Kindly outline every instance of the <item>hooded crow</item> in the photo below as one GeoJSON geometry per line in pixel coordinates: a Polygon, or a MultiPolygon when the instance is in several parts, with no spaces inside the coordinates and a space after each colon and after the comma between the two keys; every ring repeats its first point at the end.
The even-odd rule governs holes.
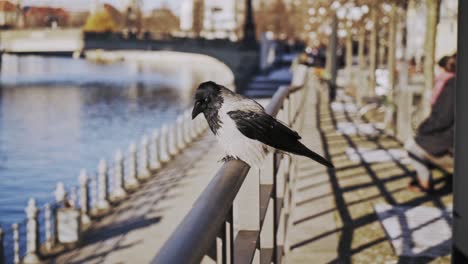
{"type": "Polygon", "coordinates": [[[301,138],[298,133],[292,130],[275,118],[266,113],[263,107],[255,101],[233,92],[226,88],[211,81],[200,84],[195,94],[195,101],[192,113],[192,120],[202,112],[205,117],[211,130],[215,135],[225,151],[226,155],[223,159],[225,161],[232,159],[239,159],[247,163],[251,166],[259,167],[269,148],[272,147],[282,151],[308,157],[328,167],[333,167],[333,164],[321,156],[307,148],[299,141],[301,138]]]}

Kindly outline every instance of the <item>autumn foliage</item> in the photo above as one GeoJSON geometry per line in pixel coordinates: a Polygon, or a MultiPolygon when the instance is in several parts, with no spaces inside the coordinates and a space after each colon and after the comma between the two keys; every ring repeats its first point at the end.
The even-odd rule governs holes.
{"type": "Polygon", "coordinates": [[[103,9],[92,14],[90,14],[84,26],[83,30],[86,32],[113,32],[117,30],[117,26],[115,22],[112,17],[107,10],[103,9]]]}

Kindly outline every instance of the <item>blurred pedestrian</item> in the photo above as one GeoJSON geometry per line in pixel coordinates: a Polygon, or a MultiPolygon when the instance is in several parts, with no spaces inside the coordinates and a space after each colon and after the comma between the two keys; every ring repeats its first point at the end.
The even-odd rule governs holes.
{"type": "Polygon", "coordinates": [[[455,75],[456,61],[453,56],[445,56],[438,63],[442,70],[436,77],[432,100],[432,108],[429,117],[422,122],[418,128],[415,137],[410,139],[406,142],[405,147],[409,153],[411,158],[411,163],[416,171],[416,176],[417,182],[411,182],[409,187],[414,190],[430,191],[432,188],[432,175],[428,164],[432,163],[444,168],[453,168],[454,119],[455,81],[455,75]]]}

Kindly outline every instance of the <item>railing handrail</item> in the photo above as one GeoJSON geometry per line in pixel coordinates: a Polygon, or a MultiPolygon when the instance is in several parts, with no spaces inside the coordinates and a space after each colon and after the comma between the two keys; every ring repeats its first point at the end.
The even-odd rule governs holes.
{"type": "MultiPolygon", "coordinates": [[[[225,162],[197,200],[192,208],[161,248],[152,262],[157,264],[168,263],[199,263],[212,245],[227,217],[228,212],[232,207],[234,200],[242,185],[249,171],[249,165],[243,161],[237,160],[225,162]]],[[[265,109],[268,114],[275,116],[283,106],[283,101],[287,98],[289,94],[303,88],[303,86],[297,86],[285,85],[280,86],[265,109]]]]}
{"type": "Polygon", "coordinates": [[[233,160],[225,163],[210,182],[202,194],[197,200],[191,210],[160,250],[158,254],[152,263],[199,263],[208,250],[212,245],[213,241],[216,237],[236,196],[246,177],[250,168],[245,162],[238,160],[233,160]]]}

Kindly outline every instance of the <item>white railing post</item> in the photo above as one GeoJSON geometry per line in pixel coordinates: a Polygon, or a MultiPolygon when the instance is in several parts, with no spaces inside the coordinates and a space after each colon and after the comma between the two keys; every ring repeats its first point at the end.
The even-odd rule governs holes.
{"type": "Polygon", "coordinates": [[[196,125],[198,118],[201,118],[199,117],[196,118],[192,120],[190,120],[190,138],[191,136],[192,141],[197,138],[198,135],[196,129],[196,125]]]}
{"type": "Polygon", "coordinates": [[[168,142],[169,146],[169,154],[172,156],[176,156],[174,155],[178,154],[177,143],[177,137],[176,124],[174,124],[170,126],[169,134],[169,138],[168,142]]]}
{"type": "Polygon", "coordinates": [[[200,118],[198,119],[197,130],[197,135],[198,137],[201,136],[205,129],[205,125],[206,123],[204,118],[200,118]]]}
{"type": "Polygon", "coordinates": [[[58,203],[62,205],[64,205],[66,201],[66,197],[67,195],[64,184],[62,182],[58,182],[56,186],[56,188],[54,192],[55,200],[58,203]]]}
{"type": "MultiPolygon", "coordinates": [[[[234,237],[236,237],[239,231],[256,231],[260,232],[260,169],[257,167],[251,167],[234,201],[234,237]]],[[[257,247],[252,263],[258,264],[260,259],[260,253],[257,247]]]]}
{"type": "Polygon", "coordinates": [[[161,165],[159,151],[159,135],[160,137],[158,130],[154,130],[153,135],[153,149],[152,166],[152,170],[157,170],[161,168],[161,165]]]}
{"type": "Polygon", "coordinates": [[[109,197],[108,186],[108,179],[107,166],[106,162],[103,158],[99,163],[98,170],[98,179],[99,183],[98,194],[98,202],[97,206],[100,211],[107,211],[110,207],[109,200],[108,202],[109,197]]]}
{"type": "Polygon", "coordinates": [[[183,150],[186,146],[184,138],[184,124],[183,115],[179,115],[177,119],[177,147],[179,150],[179,151],[183,150]]]}
{"type": "MultiPolygon", "coordinates": [[[[276,203],[275,202],[273,196],[270,195],[267,210],[262,228],[260,235],[260,249],[269,248],[273,248],[275,247],[274,243],[275,227],[274,225],[275,211],[274,207],[276,203]]],[[[265,158],[262,165],[260,173],[260,184],[274,186],[274,160],[275,156],[274,151],[270,151],[265,158]]]]}
{"type": "Polygon", "coordinates": [[[70,189],[69,197],[68,201],[71,207],[76,208],[77,198],[77,191],[75,186],[74,186],[70,187],[70,189]]]}
{"type": "Polygon", "coordinates": [[[26,234],[27,238],[26,245],[26,255],[23,260],[23,263],[39,263],[40,261],[38,255],[38,233],[39,229],[38,224],[38,209],[36,205],[36,202],[34,198],[30,198],[28,202],[28,206],[25,210],[27,217],[27,227],[26,234]]]}
{"type": "Polygon", "coordinates": [[[159,139],[160,139],[159,143],[160,151],[160,160],[163,164],[169,162],[171,158],[169,153],[168,150],[168,128],[166,124],[164,124],[161,129],[161,134],[159,139]]]}
{"type": "Polygon", "coordinates": [[[129,161],[128,178],[126,182],[126,187],[133,190],[137,188],[139,185],[139,183],[136,177],[137,177],[137,171],[138,167],[137,160],[136,146],[133,142],[130,146],[129,151],[130,152],[129,161]]]}
{"type": "Polygon", "coordinates": [[[80,203],[81,219],[81,223],[83,226],[87,226],[90,222],[89,211],[89,188],[88,184],[89,182],[87,174],[85,169],[81,169],[78,179],[79,183],[80,191],[80,200],[79,205],[80,203]]]}
{"type": "Polygon", "coordinates": [[[124,184],[125,180],[124,175],[123,155],[121,151],[119,149],[116,153],[115,158],[114,180],[115,184],[112,194],[112,200],[117,201],[119,201],[124,198],[127,194],[124,188],[124,184]]]}
{"type": "Polygon", "coordinates": [[[284,186],[285,188],[285,167],[284,158],[279,162],[276,177],[277,180],[276,185],[276,192],[277,198],[283,201],[283,208],[279,217],[279,219],[277,219],[278,223],[277,234],[276,233],[277,239],[277,246],[284,246],[284,244],[285,236],[284,238],[286,214],[285,201],[284,186]]]}
{"type": "Polygon", "coordinates": [[[141,147],[142,147],[141,154],[142,163],[143,167],[141,172],[138,173],[138,179],[141,180],[146,180],[150,177],[151,173],[150,171],[149,154],[149,142],[147,136],[145,136],[142,138],[141,147]]]}
{"type": "Polygon", "coordinates": [[[51,207],[49,203],[48,203],[44,205],[45,227],[45,249],[49,252],[52,248],[53,244],[52,231],[52,227],[51,223],[52,219],[52,211],[51,207]]]}
{"type": "Polygon", "coordinates": [[[12,224],[13,236],[13,245],[14,263],[16,264],[20,263],[19,243],[19,228],[17,223],[13,223],[15,224],[12,224]]]}
{"type": "Polygon", "coordinates": [[[98,187],[97,178],[95,175],[91,177],[91,181],[90,185],[91,189],[90,195],[91,199],[91,209],[92,213],[96,213],[96,212],[98,209],[98,187]]]}
{"type": "Polygon", "coordinates": [[[187,145],[191,143],[192,141],[191,132],[191,128],[190,123],[191,125],[191,120],[190,111],[185,111],[184,116],[184,140],[186,144],[187,145]]]}

